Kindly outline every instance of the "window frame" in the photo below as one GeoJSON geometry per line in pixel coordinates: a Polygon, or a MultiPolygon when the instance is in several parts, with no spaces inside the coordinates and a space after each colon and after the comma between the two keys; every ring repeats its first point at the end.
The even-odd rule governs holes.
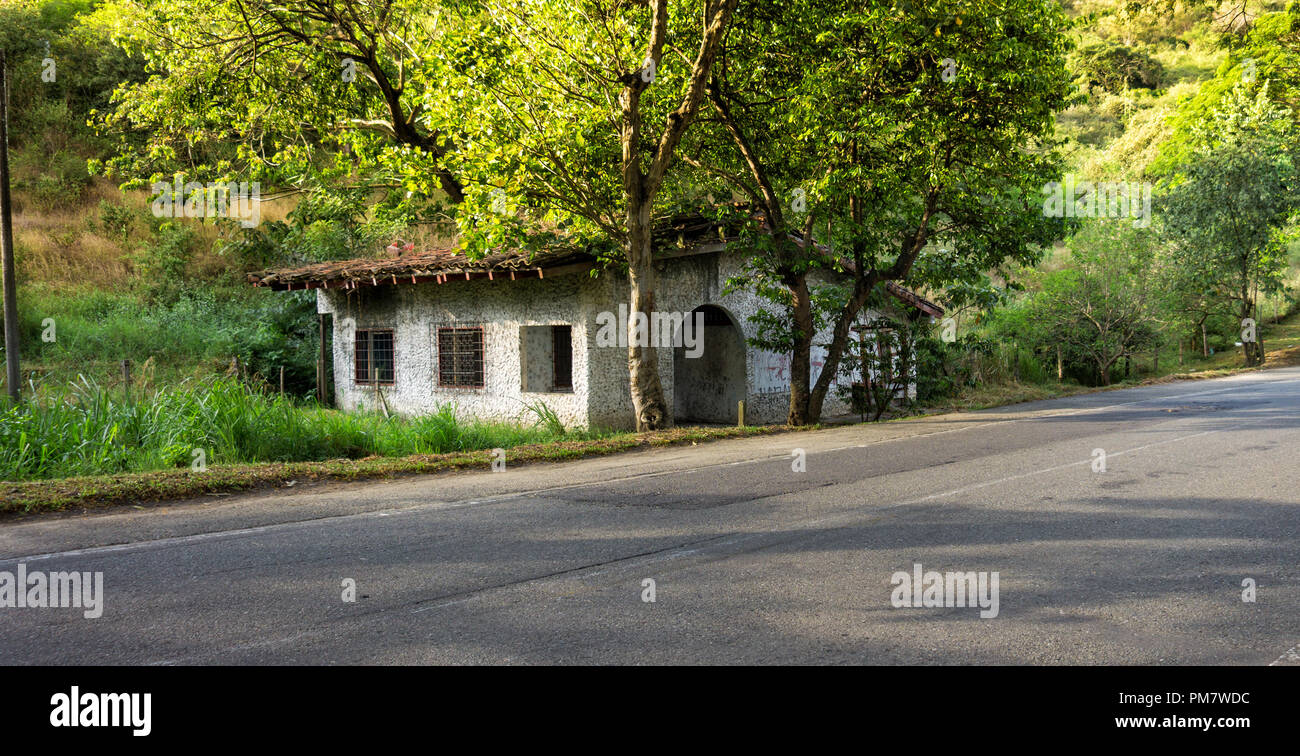
{"type": "Polygon", "coordinates": [[[570,393],[574,392],[573,377],[573,329],[571,324],[554,324],[550,325],[551,333],[552,366],[551,377],[551,393],[570,393]],[[556,343],[557,334],[562,330],[568,333],[568,370],[568,384],[562,384],[558,383],[559,372],[559,350],[556,343]]]}
{"type": "Polygon", "coordinates": [[[436,385],[439,389],[460,390],[481,390],[485,388],[488,367],[486,357],[487,352],[486,333],[485,327],[481,325],[438,325],[434,326],[435,364],[436,385]],[[479,368],[479,376],[480,382],[476,384],[465,384],[443,383],[442,361],[444,353],[441,336],[444,331],[451,332],[478,332],[479,368]]]}
{"type": "Polygon", "coordinates": [[[354,381],[354,385],[372,387],[376,385],[383,386],[394,386],[396,382],[397,366],[397,343],[394,327],[355,327],[352,342],[352,362],[354,381]],[[373,333],[385,333],[389,334],[391,342],[391,378],[387,380],[371,380],[368,375],[364,378],[359,377],[357,373],[359,353],[357,347],[358,338],[363,334],[367,335],[366,341],[367,369],[374,368],[373,333]]]}

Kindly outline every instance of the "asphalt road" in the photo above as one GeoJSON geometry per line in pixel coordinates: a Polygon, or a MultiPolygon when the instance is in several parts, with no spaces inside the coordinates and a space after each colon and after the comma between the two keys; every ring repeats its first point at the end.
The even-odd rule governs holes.
{"type": "Polygon", "coordinates": [[[1300,653],[1300,368],[1116,391],[982,412],[713,443],[581,461],[363,484],[328,485],[110,513],[0,523],[0,571],[101,571],[104,576],[104,614],[87,620],[80,609],[0,608],[0,664],[850,663],[861,664],[1296,664],[1300,653]],[[999,573],[998,615],[981,619],[979,607],[893,607],[893,574],[923,570],[999,573]],[[356,601],[343,601],[344,580],[356,581],[356,601]],[[1242,600],[1245,579],[1256,581],[1255,602],[1242,600]],[[646,580],[654,580],[655,601],[644,601],[646,580]],[[806,472],[791,469],[803,449],[806,472]]]}

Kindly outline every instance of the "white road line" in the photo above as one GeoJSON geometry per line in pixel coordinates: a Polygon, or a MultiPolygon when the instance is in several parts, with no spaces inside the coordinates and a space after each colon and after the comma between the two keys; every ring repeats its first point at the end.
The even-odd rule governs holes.
{"type": "Polygon", "coordinates": [[[1279,657],[1278,659],[1270,663],[1269,666],[1283,666],[1300,665],[1300,644],[1297,644],[1279,657]]]}
{"type": "MultiPolygon", "coordinates": [[[[1038,470],[951,490],[902,503],[906,504],[919,503],[1007,482],[1076,466],[1089,464],[1094,460],[1092,458],[1038,470]]],[[[1106,457],[1114,457],[1154,447],[1178,442],[1198,437],[1221,432],[1228,429],[1216,429],[1191,434],[1161,441],[1155,442],[1125,450],[1109,453],[1106,457]]]]}

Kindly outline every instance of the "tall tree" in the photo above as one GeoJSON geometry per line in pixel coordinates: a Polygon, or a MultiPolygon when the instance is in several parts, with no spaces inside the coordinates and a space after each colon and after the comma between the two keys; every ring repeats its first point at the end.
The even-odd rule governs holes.
{"type": "Polygon", "coordinates": [[[145,82],[124,84],[115,95],[115,108],[98,116],[99,127],[118,138],[118,151],[106,168],[135,186],[149,183],[151,174],[185,171],[214,177],[239,174],[278,184],[305,185],[310,176],[326,184],[365,173],[401,189],[458,203],[463,197],[463,184],[447,165],[459,139],[460,112],[456,106],[458,85],[477,70],[478,62],[496,53],[491,39],[481,35],[475,2],[392,0],[108,0],[95,12],[95,25],[110,32],[118,45],[146,56],[154,74],[145,82]]]}
{"type": "Polygon", "coordinates": [[[909,3],[910,14],[869,13],[823,37],[833,54],[819,77],[821,97],[811,98],[803,120],[812,125],[811,142],[826,146],[830,167],[813,191],[832,223],[827,241],[848,261],[854,283],[834,318],[824,369],[810,392],[808,417],[818,419],[852,327],[874,287],[887,280],[905,280],[923,252],[934,257],[933,263],[958,268],[971,260],[988,269],[1008,259],[1034,260],[1059,226],[1042,212],[1041,190],[1059,171],[1059,160],[1049,146],[1055,112],[1064,106],[1071,90],[1065,64],[1065,22],[1058,4],[1044,0],[1012,0],[996,4],[965,1],[909,3]]]}
{"type": "Polygon", "coordinates": [[[671,3],[667,0],[530,0],[511,2],[490,0],[487,4],[496,31],[510,45],[499,75],[481,82],[487,104],[467,145],[465,174],[477,185],[466,194],[475,210],[461,214],[462,237],[472,249],[488,249],[506,242],[527,244],[538,224],[562,229],[570,238],[610,239],[618,248],[610,257],[627,266],[629,286],[628,361],[631,393],[638,431],[660,428],[671,422],[659,375],[656,348],[635,339],[635,312],[650,317],[655,308],[656,276],[652,261],[654,223],[673,199],[662,195],[681,141],[699,111],[711,70],[737,0],[671,3]]]}
{"type": "Polygon", "coordinates": [[[818,154],[797,144],[798,125],[788,121],[794,98],[807,95],[799,91],[805,77],[817,64],[819,30],[843,9],[841,3],[827,3],[822,0],[794,0],[785,3],[745,2],[725,40],[707,90],[709,113],[702,118],[683,159],[747,200],[738,223],[749,230],[739,242],[751,248],[750,273],[737,285],[758,286],[760,295],[775,299],[784,313],[761,311],[753,317],[760,322],[757,346],[791,354],[791,389],[787,422],[792,425],[807,424],[807,398],[811,383],[811,346],[819,322],[807,276],[816,249],[811,227],[816,217],[807,210],[807,189],[799,186],[817,169],[818,154]]]}
{"type": "Polygon", "coordinates": [[[1084,360],[1095,369],[1102,385],[1111,384],[1113,367],[1120,361],[1158,346],[1159,325],[1154,286],[1154,247],[1147,231],[1134,228],[1125,220],[1101,220],[1088,225],[1070,241],[1074,266],[1046,275],[1042,289],[1030,302],[1029,317],[1037,322],[1042,347],[1062,347],[1066,354],[1084,360]]]}
{"type": "Polygon", "coordinates": [[[1040,189],[1057,175],[1059,163],[1049,143],[1055,111],[1064,106],[1071,89],[1064,59],[1066,22],[1057,4],[1043,0],[909,2],[886,5],[807,0],[787,6],[791,15],[742,16],[741,26],[757,24],[754,33],[731,40],[727,50],[745,61],[725,62],[711,91],[718,120],[735,145],[737,164],[712,166],[762,211],[773,240],[765,247],[770,275],[788,291],[786,302],[793,324],[790,422],[817,422],[855,320],[879,283],[907,278],[923,252],[931,256],[925,269],[941,285],[946,269],[953,280],[1009,259],[1032,260],[1060,227],[1041,212],[1040,189]],[[817,325],[806,273],[817,267],[848,272],[852,282],[831,314],[832,333],[822,373],[811,383],[807,356],[817,325]],[[802,212],[783,213],[778,183],[804,200],[802,212]],[[802,155],[803,176],[791,176],[788,154],[802,155]],[[790,229],[801,229],[798,244],[788,243],[790,229]]]}
{"type": "Polygon", "coordinates": [[[1244,362],[1249,366],[1263,364],[1264,351],[1259,327],[1251,328],[1247,320],[1257,321],[1257,294],[1278,291],[1287,262],[1286,246],[1289,222],[1300,205],[1300,171],[1297,167],[1299,132],[1290,110],[1272,103],[1265,86],[1253,94],[1245,85],[1237,87],[1213,117],[1194,132],[1192,154],[1171,181],[1165,201],[1165,228],[1174,240],[1174,265],[1208,272],[1207,288],[1218,300],[1232,304],[1242,325],[1244,362]]]}

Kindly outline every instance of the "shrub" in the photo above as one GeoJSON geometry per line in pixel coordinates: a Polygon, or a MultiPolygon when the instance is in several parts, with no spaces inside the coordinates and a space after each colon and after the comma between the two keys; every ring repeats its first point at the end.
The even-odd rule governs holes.
{"type": "Polygon", "coordinates": [[[1119,93],[1131,88],[1158,89],[1163,82],[1164,72],[1162,64],[1150,56],[1126,46],[1112,42],[1103,42],[1085,46],[1079,50],[1076,56],[1075,68],[1085,82],[1113,93],[1119,93]]]}
{"type": "Polygon", "coordinates": [[[176,302],[185,287],[189,267],[194,255],[193,247],[195,234],[191,228],[177,223],[167,222],[161,225],[156,240],[137,252],[132,258],[146,297],[153,301],[167,303],[176,302]]]}

